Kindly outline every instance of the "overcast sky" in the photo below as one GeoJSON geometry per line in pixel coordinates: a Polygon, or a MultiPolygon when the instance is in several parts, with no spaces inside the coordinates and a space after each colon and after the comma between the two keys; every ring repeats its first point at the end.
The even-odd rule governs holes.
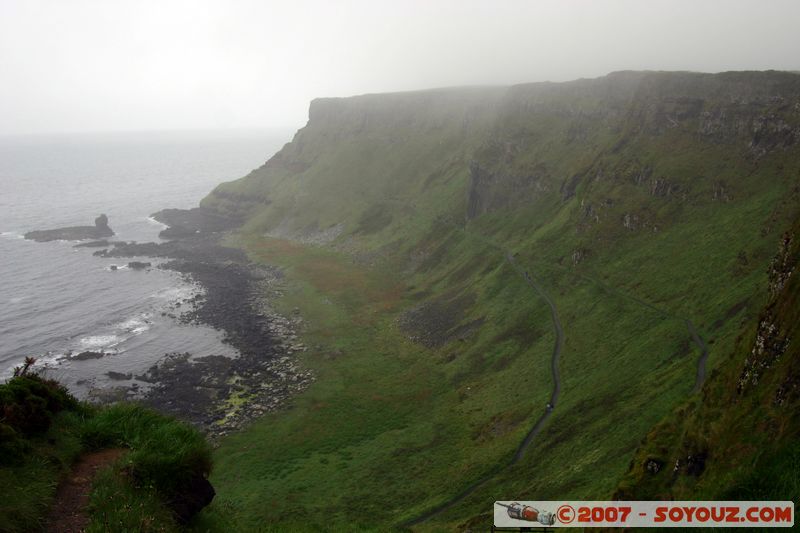
{"type": "Polygon", "coordinates": [[[750,69],[800,70],[800,1],[796,0],[605,0],[601,1],[471,0],[260,1],[80,0],[0,0],[0,133],[217,128],[298,128],[306,122],[308,102],[313,98],[458,85],[504,84],[601,76],[613,70],[638,69],[716,71],[750,69]]]}

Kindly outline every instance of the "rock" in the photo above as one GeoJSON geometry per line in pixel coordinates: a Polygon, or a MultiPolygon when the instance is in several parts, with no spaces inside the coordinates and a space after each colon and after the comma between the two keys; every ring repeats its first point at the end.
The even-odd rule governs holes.
{"type": "Polygon", "coordinates": [[[151,267],[151,263],[149,262],[145,262],[133,261],[128,263],[128,267],[131,269],[136,270],[140,270],[151,267]]]}
{"type": "Polygon", "coordinates": [[[118,270],[118,266],[116,265],[112,265],[109,267],[111,271],[115,271],[118,270]]]}
{"type": "Polygon", "coordinates": [[[128,374],[121,373],[113,371],[110,371],[105,374],[110,378],[110,379],[118,381],[124,380],[128,380],[132,379],[132,374],[128,373],[128,374]]]}
{"type": "Polygon", "coordinates": [[[687,456],[686,463],[686,470],[687,474],[694,476],[698,476],[704,472],[707,455],[704,451],[700,453],[692,454],[687,456]]]}
{"type": "Polygon", "coordinates": [[[67,357],[71,360],[81,360],[98,359],[104,357],[106,354],[103,352],[85,351],[76,355],[67,357]]]}
{"type": "Polygon", "coordinates": [[[165,209],[151,215],[155,220],[169,226],[158,235],[166,239],[177,239],[194,236],[199,233],[214,233],[226,231],[240,226],[242,222],[239,218],[233,218],[208,208],[200,207],[189,209],[165,209]]]}
{"type": "Polygon", "coordinates": [[[45,242],[57,240],[86,240],[93,239],[97,240],[114,235],[114,231],[108,226],[108,217],[104,214],[96,218],[94,226],[77,226],[46,230],[38,230],[29,232],[24,235],[24,239],[33,240],[40,242],[45,242]]]}
{"type": "Polygon", "coordinates": [[[159,233],[159,237],[166,239],[179,239],[184,238],[191,237],[200,232],[198,230],[191,229],[180,226],[176,226],[172,227],[169,227],[159,233]]]}
{"type": "Polygon", "coordinates": [[[97,247],[95,248],[103,247],[107,247],[111,245],[107,239],[103,239],[101,240],[96,240],[77,244],[73,247],[77,248],[88,247],[97,247]]]}
{"type": "Polygon", "coordinates": [[[664,462],[657,459],[652,458],[647,460],[645,465],[646,469],[649,473],[654,474],[658,473],[662,469],[664,462]]]}

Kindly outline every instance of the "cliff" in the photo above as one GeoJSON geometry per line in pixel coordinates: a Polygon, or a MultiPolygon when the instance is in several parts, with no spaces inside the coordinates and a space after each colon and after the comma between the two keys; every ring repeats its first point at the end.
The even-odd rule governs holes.
{"type": "Polygon", "coordinates": [[[800,133],[800,75],[780,72],[736,72],[717,74],[648,72],[617,72],[602,78],[564,83],[539,83],[493,88],[444,89],[419,92],[318,99],[311,103],[308,124],[270,161],[241,180],[219,186],[202,204],[222,212],[250,218],[248,227],[296,237],[307,236],[334,226],[349,234],[363,233],[363,218],[379,204],[387,220],[402,220],[401,206],[471,218],[495,211],[567,202],[580,190],[585,216],[595,221],[631,219],[630,227],[653,227],[665,222],[652,212],[628,212],[626,204],[641,204],[648,196],[684,200],[694,197],[723,199],[748,192],[739,175],[743,165],[748,169],[764,166],[762,158],[796,148],[800,133]],[[610,193],[635,200],[606,205],[610,193]]]}
{"type": "MultiPolygon", "coordinates": [[[[244,224],[239,231],[252,255],[280,263],[303,284],[290,298],[326,325],[312,343],[325,355],[347,349],[347,357],[312,359],[364,395],[372,382],[382,384],[369,398],[406,398],[407,388],[428,387],[415,401],[398,400],[405,414],[395,423],[380,415],[368,430],[341,416],[355,393],[323,389],[315,404],[269,426],[275,443],[314,423],[322,411],[337,421],[332,432],[361,449],[358,466],[341,463],[319,486],[358,498],[393,497],[403,479],[409,503],[380,518],[387,527],[441,510],[429,518],[432,528],[482,526],[489,516],[482,504],[506,493],[510,497],[603,499],[615,494],[704,495],[693,481],[707,474],[719,495],[726,491],[724,476],[727,436],[713,437],[711,419],[727,412],[731,392],[747,369],[761,368],[761,359],[742,362],[768,309],[775,310],[766,324],[789,324],[785,296],[775,296],[769,273],[776,249],[800,213],[800,75],[783,72],[619,72],[597,79],[500,87],[452,89],[314,100],[307,125],[274,157],[242,179],[218,186],[202,203],[203,208],[244,224]],[[559,402],[523,454],[514,455],[544,410],[554,386],[550,371],[553,342],[563,325],[559,402]],[[699,431],[683,440],[662,441],[690,409],[699,431]],[[644,476],[650,458],[661,469],[680,459],[674,484],[644,476]],[[373,469],[394,482],[380,488],[358,476],[373,469]],[[350,285],[364,267],[384,281],[350,285]],[[554,332],[549,301],[561,319],[554,332]],[[387,379],[384,365],[392,365],[398,382],[387,379]],[[462,499],[455,496],[482,481],[462,499]]],[[[259,481],[262,491],[284,495],[308,488],[302,477],[259,481]]],[[[789,415],[776,415],[777,435],[787,439],[799,427],[789,415]]],[[[358,401],[360,415],[384,413],[382,401],[358,401]]],[[[275,463],[300,461],[311,470],[318,463],[265,451],[275,463]]],[[[774,397],[786,373],[780,371],[759,401],[774,397]]],[[[764,441],[755,442],[739,459],[749,465],[764,441]]],[[[307,454],[329,444],[321,437],[308,437],[307,454]]],[[[339,513],[342,521],[368,518],[352,510],[339,513]]],[[[780,363],[797,357],[790,344],[780,363]]],[[[280,523],[283,516],[278,509],[266,518],[280,523]]]]}

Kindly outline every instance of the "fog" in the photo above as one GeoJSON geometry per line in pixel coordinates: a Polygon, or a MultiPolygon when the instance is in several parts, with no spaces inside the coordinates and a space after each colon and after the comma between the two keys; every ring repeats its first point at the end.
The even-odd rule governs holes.
{"type": "Polygon", "coordinates": [[[20,134],[44,132],[222,128],[296,128],[306,123],[308,102],[317,96],[337,96],[460,85],[498,85],[547,80],[557,81],[596,76],[623,69],[716,71],[751,69],[800,70],[800,3],[795,0],[749,1],[650,0],[600,1],[435,0],[359,1],[220,1],[0,0],[0,134],[20,134]]]}

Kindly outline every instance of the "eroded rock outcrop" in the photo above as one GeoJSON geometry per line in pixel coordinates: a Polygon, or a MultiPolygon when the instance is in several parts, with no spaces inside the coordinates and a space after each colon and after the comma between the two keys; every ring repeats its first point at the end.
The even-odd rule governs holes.
{"type": "Polygon", "coordinates": [[[38,230],[29,232],[24,235],[25,239],[33,240],[39,242],[45,242],[59,240],[67,240],[71,241],[80,240],[97,240],[112,236],[116,233],[108,226],[108,217],[104,214],[102,214],[95,219],[95,226],[77,226],[45,230],[38,230]]]}

